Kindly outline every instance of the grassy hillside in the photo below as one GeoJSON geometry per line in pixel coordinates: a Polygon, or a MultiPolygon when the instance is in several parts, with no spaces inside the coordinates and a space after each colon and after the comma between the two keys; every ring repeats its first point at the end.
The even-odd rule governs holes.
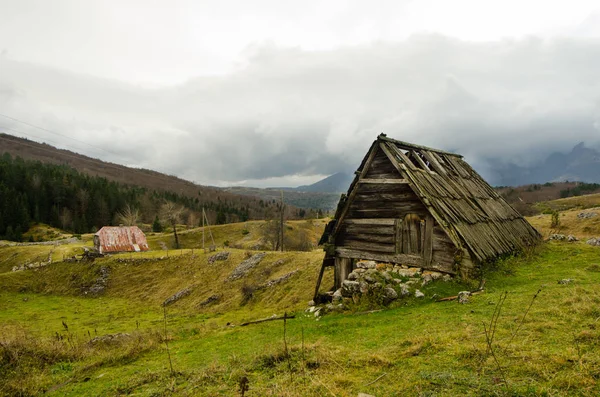
{"type": "MultiPolygon", "coordinates": [[[[267,252],[261,262],[239,279],[229,278],[240,263],[260,251],[250,250],[263,223],[251,222],[212,228],[218,246],[226,240],[243,248],[227,248],[227,260],[210,262],[212,254],[197,249],[199,231],[195,229],[182,234],[186,249],[175,251],[156,251],[140,255],[122,254],[89,262],[59,262],[34,270],[10,272],[11,265],[44,254],[29,247],[0,247],[0,281],[0,395],[134,395],[145,396],[166,395],[239,396],[240,381],[245,378],[250,386],[246,396],[355,396],[360,392],[380,396],[395,395],[450,396],[511,395],[594,396],[600,394],[600,356],[596,353],[600,344],[600,249],[581,243],[546,243],[524,256],[505,259],[486,275],[486,292],[472,297],[468,305],[435,300],[475,286],[453,282],[433,282],[421,288],[426,297],[401,300],[382,311],[364,301],[345,313],[319,317],[303,312],[312,294],[323,253],[318,250],[307,252],[267,252]],[[286,313],[295,315],[294,319],[240,326],[244,322],[286,313]],[[95,296],[88,291],[109,269],[105,292],[95,296]],[[188,287],[191,292],[162,311],[161,302],[188,287]],[[94,337],[121,334],[100,342],[94,337]],[[268,287],[266,283],[287,276],[283,281],[268,287]],[[564,285],[557,282],[563,279],[572,279],[564,285]]],[[[156,246],[167,234],[150,236],[151,244],[156,246]]],[[[295,231],[307,226],[300,222],[288,225],[295,231]]],[[[332,284],[332,273],[327,271],[324,286],[332,284]]],[[[75,251],[88,242],[61,248],[75,251]]],[[[314,236],[321,225],[314,225],[314,236]]]]}

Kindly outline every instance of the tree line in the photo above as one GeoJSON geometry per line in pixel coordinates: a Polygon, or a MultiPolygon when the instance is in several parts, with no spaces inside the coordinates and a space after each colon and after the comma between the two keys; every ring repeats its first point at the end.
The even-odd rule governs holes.
{"type": "Polygon", "coordinates": [[[19,241],[33,223],[42,223],[74,233],[84,233],[95,232],[104,225],[118,224],[124,213],[134,211],[138,214],[138,221],[149,224],[158,222],[162,207],[168,202],[180,207],[181,221],[191,226],[198,226],[201,222],[201,212],[204,207],[211,224],[220,224],[272,217],[277,209],[275,205],[262,208],[259,214],[247,204],[239,203],[234,204],[218,197],[211,201],[202,200],[200,191],[197,198],[166,191],[153,190],[133,185],[117,183],[101,177],[87,175],[67,166],[30,161],[5,153],[0,158],[0,239],[19,241]]]}

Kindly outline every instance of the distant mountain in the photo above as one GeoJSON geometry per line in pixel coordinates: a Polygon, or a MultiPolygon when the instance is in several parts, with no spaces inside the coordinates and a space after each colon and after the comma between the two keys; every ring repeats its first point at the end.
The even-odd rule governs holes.
{"type": "Polygon", "coordinates": [[[346,193],[353,179],[353,176],[342,172],[338,172],[313,184],[300,186],[293,190],[304,192],[336,193],[346,193]]]}
{"type": "Polygon", "coordinates": [[[496,185],[505,186],[518,186],[530,184],[539,184],[549,182],[553,182],[576,181],[590,183],[600,183],[600,151],[586,147],[583,142],[578,144],[568,153],[563,153],[557,152],[550,154],[543,162],[526,167],[513,164],[501,164],[497,161],[490,161],[492,172],[491,182],[496,185]]]}

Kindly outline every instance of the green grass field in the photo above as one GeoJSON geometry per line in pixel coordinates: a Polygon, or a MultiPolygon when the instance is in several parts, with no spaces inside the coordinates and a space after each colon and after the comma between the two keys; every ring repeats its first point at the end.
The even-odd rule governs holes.
{"type": "MultiPolygon", "coordinates": [[[[477,284],[435,282],[422,287],[426,298],[400,300],[383,310],[362,301],[343,314],[328,314],[320,319],[303,311],[312,295],[323,252],[267,252],[261,263],[240,280],[227,280],[234,268],[255,251],[229,248],[229,260],[208,263],[209,254],[192,247],[176,251],[118,255],[88,263],[57,262],[40,269],[11,272],[12,264],[45,254],[29,247],[2,247],[0,255],[0,395],[22,395],[79,396],[240,395],[240,379],[248,379],[248,396],[355,396],[360,392],[381,396],[529,395],[568,396],[597,396],[600,392],[600,249],[584,243],[546,243],[523,256],[505,259],[485,274],[486,290],[462,306],[455,301],[437,302],[432,297],[450,296],[477,284]],[[98,278],[102,267],[110,270],[106,292],[96,297],[84,294],[98,278]],[[241,327],[240,323],[287,313],[296,318],[262,323],[241,327]],[[192,292],[163,311],[163,300],[189,286],[192,292]],[[266,281],[275,279],[294,271],[288,280],[267,289],[256,288],[266,281]],[[129,334],[111,341],[90,343],[97,336],[123,333],[129,334]],[[561,279],[573,279],[569,284],[558,284],[561,279]],[[219,298],[206,304],[210,296],[219,298]]],[[[230,234],[251,240],[253,227],[235,225],[230,234]]],[[[332,274],[326,273],[324,287],[332,284],[332,274]]]]}

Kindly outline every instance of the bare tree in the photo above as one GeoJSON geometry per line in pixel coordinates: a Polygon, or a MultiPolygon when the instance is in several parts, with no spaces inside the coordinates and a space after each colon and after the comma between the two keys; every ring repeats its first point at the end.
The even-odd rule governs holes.
{"type": "Polygon", "coordinates": [[[119,223],[128,226],[134,226],[138,223],[140,216],[139,210],[137,208],[133,208],[128,204],[126,204],[125,208],[117,214],[117,219],[119,223]]]}
{"type": "Polygon", "coordinates": [[[173,228],[174,237],[175,241],[175,248],[179,250],[179,242],[176,228],[178,223],[180,223],[184,212],[184,208],[170,201],[166,201],[161,207],[160,212],[160,217],[164,223],[170,224],[173,228]]]}

